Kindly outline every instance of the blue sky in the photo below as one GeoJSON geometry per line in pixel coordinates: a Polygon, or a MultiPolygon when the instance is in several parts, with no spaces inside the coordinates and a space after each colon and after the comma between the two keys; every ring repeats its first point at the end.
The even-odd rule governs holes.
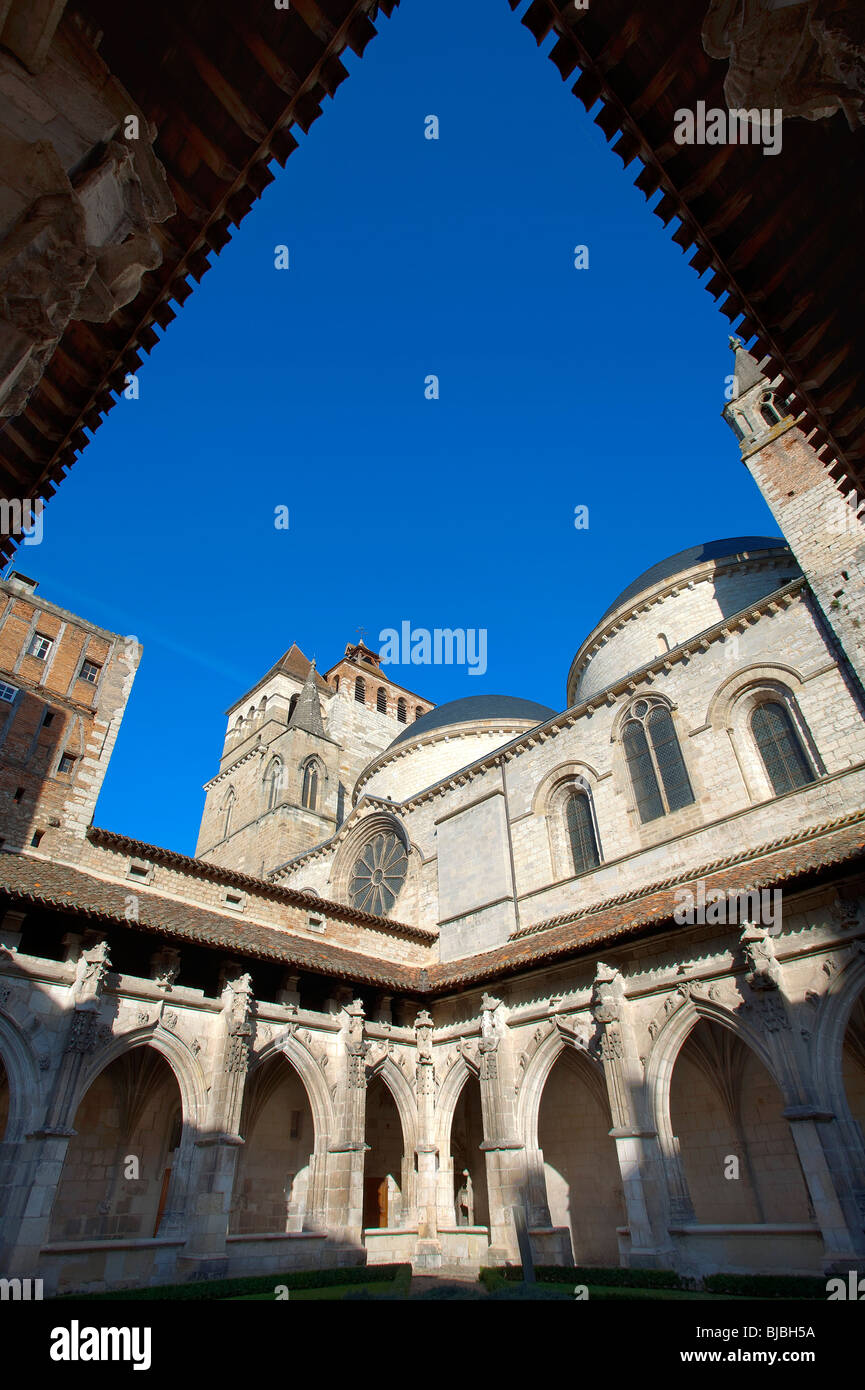
{"type": "Polygon", "coordinates": [[[723,535],[778,533],[720,416],[730,358],[728,325],[633,183],[640,165],[623,172],[599,130],[503,0],[405,0],[360,59],[348,54],[349,77],[226,247],[139,372],[140,399],[118,403],[45,511],[43,544],[21,550],[16,563],[39,580],[42,596],[144,644],[144,657],[96,814],[97,824],[192,853],[207,780],[217,769],[227,708],[295,641],[325,669],[363,626],[375,646],[382,628],[486,628],[489,670],[480,678],[454,667],[390,667],[393,678],[438,703],[470,694],[507,691],[562,709],[570,657],[613,597],[643,569],[682,547],[723,535]],[[440,379],[440,399],[425,400],[424,380],[432,372],[440,379]],[[424,139],[424,117],[439,116],[440,140],[424,139]],[[274,269],[274,247],[289,247],[290,269],[274,269]],[[573,268],[577,244],[589,247],[589,270],[573,268]],[[589,506],[589,530],[573,527],[577,505],[589,506]],[[274,528],[276,507],[289,507],[289,529],[274,528]]]}

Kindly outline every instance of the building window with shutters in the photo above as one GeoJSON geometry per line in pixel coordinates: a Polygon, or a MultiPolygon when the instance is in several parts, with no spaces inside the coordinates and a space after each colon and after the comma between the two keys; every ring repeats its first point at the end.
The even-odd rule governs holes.
{"type": "Polygon", "coordinates": [[[753,737],[776,796],[814,782],[815,776],[788,709],[780,700],[772,700],[757,704],[751,713],[750,722],[753,737]]]}
{"type": "Polygon", "coordinates": [[[355,681],[355,698],[356,702],[363,704],[365,703],[365,683],[362,677],[358,676],[355,681]]]}
{"type": "Polygon", "coordinates": [[[600,860],[597,839],[593,822],[592,809],[588,793],[584,791],[574,791],[568,797],[565,808],[565,820],[574,873],[581,874],[599,866],[600,860]]]}
{"type": "Polygon", "coordinates": [[[376,703],[377,711],[383,713],[387,713],[387,693],[385,687],[379,687],[377,691],[376,703]]]}
{"type": "Polygon", "coordinates": [[[404,698],[399,698],[397,702],[397,717],[398,721],[404,724],[407,722],[407,704],[404,698]]]}
{"type": "Polygon", "coordinates": [[[693,804],[695,799],[668,706],[657,700],[643,698],[635,702],[623,726],[622,741],[640,820],[645,823],[693,804]]]}

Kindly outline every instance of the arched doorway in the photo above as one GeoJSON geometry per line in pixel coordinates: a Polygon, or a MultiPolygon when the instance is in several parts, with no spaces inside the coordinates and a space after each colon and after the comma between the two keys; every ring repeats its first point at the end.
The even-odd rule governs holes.
{"type": "Polygon", "coordinates": [[[845,1033],[842,1060],[842,1071],[844,1087],[851,1114],[858,1124],[865,1140],[865,997],[860,996],[853,1007],[845,1033]]]}
{"type": "Polygon", "coordinates": [[[794,1141],[783,1113],[783,1100],[778,1087],[756,1054],[729,1029],[703,1018],[689,1034],[676,1059],[671,1082],[670,1113],[673,1133],[678,1136],[681,1159],[697,1221],[703,1224],[807,1223],[813,1216],[794,1141]]]}
{"type": "Polygon", "coordinates": [[[299,1074],[283,1055],[274,1055],[250,1073],[246,1086],[240,1124],[244,1145],[239,1154],[230,1222],[231,1234],[298,1232],[304,1230],[309,1209],[311,1164],[315,1141],[313,1116],[307,1093],[299,1074]]]}
{"type": "Polygon", "coordinates": [[[453,1167],[453,1193],[456,1225],[489,1226],[489,1209],[485,1153],[480,1148],[484,1138],[480,1084],[474,1074],[468,1074],[462,1088],[454,1112],[451,1127],[450,1145],[453,1167]],[[469,1191],[471,1195],[469,1203],[461,1194],[469,1191]]]}
{"type": "Polygon", "coordinates": [[[548,1204],[553,1227],[569,1227],[575,1260],[578,1265],[619,1265],[617,1227],[627,1223],[616,1146],[609,1133],[612,1124],[604,1080],[590,1061],[569,1047],[559,1055],[546,1080],[540,1102],[538,1120],[538,1144],[543,1154],[548,1204]]]}
{"type": "Polygon", "coordinates": [[[404,1224],[404,1212],[408,1183],[405,1163],[403,1131],[396,1103],[387,1085],[379,1075],[370,1082],[366,1099],[366,1141],[369,1147],[365,1155],[363,1229],[394,1228],[404,1224]]]}
{"type": "Polygon", "coordinates": [[[116,1058],[94,1080],[79,1104],[73,1124],[76,1133],[70,1140],[52,1210],[51,1240],[149,1238],[157,1235],[161,1223],[173,1164],[181,1138],[182,1112],[180,1089],[169,1063],[153,1048],[144,1044],[116,1058]]]}

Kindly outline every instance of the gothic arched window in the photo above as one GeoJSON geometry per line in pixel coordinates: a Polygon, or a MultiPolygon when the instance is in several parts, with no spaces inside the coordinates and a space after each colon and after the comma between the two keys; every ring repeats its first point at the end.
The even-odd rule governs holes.
{"type": "Polygon", "coordinates": [[[404,698],[399,698],[397,702],[397,720],[402,723],[407,723],[407,705],[404,698]]]}
{"type": "Polygon", "coordinates": [[[770,427],[780,422],[781,417],[774,404],[773,399],[771,394],[767,392],[761,397],[760,412],[764,420],[770,427]]]}
{"type": "Polygon", "coordinates": [[[666,705],[654,700],[639,699],[635,703],[623,728],[622,740],[640,818],[645,823],[692,804],[695,800],[670,713],[666,705]]]}
{"type": "Polygon", "coordinates": [[[377,915],[388,912],[393,906],[406,878],[407,868],[407,856],[402,840],[392,831],[378,833],[363,849],[355,862],[349,886],[350,905],[377,915]]]}
{"type": "Polygon", "coordinates": [[[266,772],[264,781],[265,789],[265,806],[268,811],[272,809],[277,805],[283,785],[283,765],[279,757],[274,757],[271,761],[266,772]]]}
{"type": "Polygon", "coordinates": [[[377,691],[377,698],[376,703],[377,711],[383,713],[387,713],[387,693],[384,687],[379,687],[377,691]]]}
{"type": "Polygon", "coordinates": [[[566,803],[565,816],[568,836],[575,873],[580,874],[598,866],[600,862],[597,840],[595,833],[591,807],[588,794],[582,791],[570,793],[566,803]]]}
{"type": "Polygon", "coordinates": [[[230,787],[223,801],[221,810],[222,822],[222,839],[226,839],[229,837],[235,800],[235,794],[233,788],[230,787]]]}
{"type": "Polygon", "coordinates": [[[365,703],[365,684],[363,678],[358,676],[355,681],[355,700],[360,703],[365,703]]]}
{"type": "Polygon", "coordinates": [[[813,772],[788,710],[780,701],[767,701],[757,705],[751,713],[750,722],[755,741],[774,791],[777,796],[815,781],[813,772]]]}
{"type": "Polygon", "coordinates": [[[309,761],[304,768],[302,788],[302,805],[308,809],[315,810],[317,806],[319,779],[318,764],[314,761],[309,761]]]}

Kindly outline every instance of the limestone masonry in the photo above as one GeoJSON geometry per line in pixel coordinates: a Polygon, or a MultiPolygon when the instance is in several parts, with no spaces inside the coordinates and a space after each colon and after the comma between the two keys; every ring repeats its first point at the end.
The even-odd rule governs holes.
{"type": "Polygon", "coordinates": [[[418,1269],[517,1262],[520,1212],[539,1262],[672,1268],[696,1278],[714,1271],[842,1272],[865,1265],[865,920],[865,756],[863,528],[762,367],[736,344],[736,390],[724,413],[785,538],[739,537],[696,545],[638,575],[575,650],[561,712],[513,696],[475,695],[440,706],[391,681],[376,652],[357,642],[324,674],[295,645],[228,711],[224,746],[207,786],[195,858],[92,826],[94,808],[140,656],[138,645],[55,607],[20,573],[0,584],[0,1179],[2,1274],[44,1279],[47,1291],[90,1290],[331,1264],[408,1260],[418,1269]]]}

